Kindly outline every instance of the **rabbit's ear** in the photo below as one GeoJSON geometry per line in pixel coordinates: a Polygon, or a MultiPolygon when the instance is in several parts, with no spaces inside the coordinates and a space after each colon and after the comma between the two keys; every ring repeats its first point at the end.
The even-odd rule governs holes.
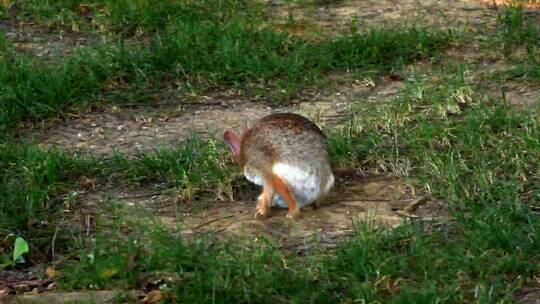
{"type": "Polygon", "coordinates": [[[240,152],[240,138],[234,132],[230,131],[225,131],[223,137],[224,141],[228,144],[232,151],[235,156],[238,156],[240,152]]]}

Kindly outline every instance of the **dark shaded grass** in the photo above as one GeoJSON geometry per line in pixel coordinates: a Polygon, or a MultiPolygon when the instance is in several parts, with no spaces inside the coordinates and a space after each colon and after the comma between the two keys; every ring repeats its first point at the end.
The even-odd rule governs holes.
{"type": "MultiPolygon", "coordinates": [[[[164,229],[151,228],[148,234],[141,233],[119,243],[117,238],[103,235],[97,239],[96,247],[91,250],[91,259],[82,254],[80,262],[72,264],[62,281],[64,288],[103,288],[113,286],[135,287],[145,275],[171,276],[179,278],[160,287],[173,301],[183,303],[202,302],[215,302],[222,303],[239,302],[272,303],[295,302],[327,303],[358,300],[399,303],[412,301],[416,303],[489,301],[510,300],[513,291],[521,286],[527,278],[537,272],[536,265],[530,260],[538,257],[538,244],[531,244],[526,232],[514,228],[506,221],[500,222],[500,216],[495,223],[483,221],[480,230],[474,219],[464,220],[427,233],[421,224],[408,223],[395,230],[376,230],[368,225],[359,225],[353,238],[334,253],[312,252],[303,257],[285,254],[269,241],[262,239],[245,247],[235,242],[225,243],[202,240],[188,244],[181,238],[164,229]],[[520,247],[508,247],[499,242],[481,241],[489,235],[501,235],[500,231],[506,231],[520,247]]],[[[539,229],[538,222],[533,222],[528,228],[539,229]]],[[[138,227],[152,227],[147,223],[137,223],[138,227]]],[[[509,210],[498,210],[499,215],[509,210]]]]}
{"type": "Polygon", "coordinates": [[[198,0],[161,1],[139,0],[135,1],[127,0],[93,0],[89,1],[71,0],[45,1],[39,0],[17,0],[8,7],[3,7],[3,18],[14,18],[20,20],[32,20],[40,22],[51,28],[67,31],[82,31],[89,32],[96,31],[102,34],[118,34],[124,37],[167,31],[180,25],[185,24],[207,22],[222,22],[239,21],[247,23],[261,22],[261,6],[249,1],[237,0],[218,1],[214,0],[198,0]]]}
{"type": "MultiPolygon", "coordinates": [[[[66,216],[75,210],[75,204],[71,197],[67,194],[76,189],[83,176],[90,178],[100,174],[101,169],[98,163],[90,158],[73,158],[57,150],[44,150],[32,145],[9,143],[0,144],[0,243],[5,250],[6,254],[16,236],[21,236],[30,242],[33,256],[39,259],[46,257],[49,252],[57,224],[66,216]]],[[[67,236],[62,233],[57,237],[57,248],[62,248],[67,236]]]]}
{"type": "Polygon", "coordinates": [[[67,106],[79,104],[95,104],[99,102],[101,93],[108,88],[121,88],[128,84],[136,90],[148,87],[158,87],[164,78],[181,80],[194,85],[201,79],[214,84],[242,85],[253,81],[284,89],[283,99],[289,99],[308,82],[321,78],[328,71],[351,69],[373,69],[384,72],[411,61],[432,56],[442,49],[448,40],[448,36],[440,33],[431,33],[424,29],[411,29],[388,31],[372,31],[364,34],[316,43],[307,41],[266,30],[252,30],[241,24],[231,24],[226,27],[218,23],[192,25],[189,31],[181,31],[162,38],[158,37],[151,46],[130,50],[122,45],[114,48],[106,47],[83,50],[72,58],[53,66],[46,66],[29,57],[16,54],[3,42],[3,54],[0,58],[0,124],[3,129],[29,119],[36,121],[52,116],[61,115],[67,106]]]}
{"type": "Polygon", "coordinates": [[[519,78],[537,83],[540,79],[540,48],[538,44],[540,40],[540,27],[534,16],[527,15],[523,7],[524,1],[516,1],[508,6],[502,7],[498,9],[498,27],[495,39],[493,41],[501,51],[504,56],[516,66],[502,73],[501,77],[503,81],[519,78]],[[517,55],[522,51],[523,55],[517,55]]]}
{"type": "Polygon", "coordinates": [[[85,192],[89,189],[88,180],[95,180],[95,183],[113,183],[119,186],[125,184],[160,185],[162,190],[175,191],[180,199],[189,201],[202,198],[213,199],[231,199],[233,188],[232,184],[238,175],[229,157],[224,153],[225,148],[223,143],[212,140],[204,140],[194,137],[177,149],[158,149],[154,152],[129,158],[125,155],[118,154],[111,158],[93,158],[82,155],[73,155],[54,149],[41,149],[34,144],[10,141],[0,146],[0,241],[7,253],[16,235],[25,238],[31,245],[34,253],[44,254],[36,261],[47,260],[51,257],[47,255],[56,233],[61,230],[61,239],[57,240],[57,253],[68,253],[79,241],[69,243],[69,238],[80,238],[83,232],[76,227],[58,226],[63,220],[77,217],[76,212],[80,206],[79,192],[85,192]],[[62,248],[63,241],[68,243],[62,248]]]}

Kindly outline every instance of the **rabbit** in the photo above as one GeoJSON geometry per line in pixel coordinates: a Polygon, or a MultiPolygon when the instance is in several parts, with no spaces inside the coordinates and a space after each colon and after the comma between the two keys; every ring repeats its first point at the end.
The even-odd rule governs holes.
{"type": "Polygon", "coordinates": [[[230,148],[245,177],[255,184],[263,186],[263,191],[257,199],[255,216],[267,216],[270,212],[270,208],[276,206],[288,209],[287,217],[293,218],[298,216],[300,208],[315,203],[327,194],[334,185],[334,176],[331,168],[327,142],[325,136],[315,123],[303,116],[290,113],[275,113],[263,117],[250,128],[245,129],[240,136],[231,131],[224,131],[223,138],[230,148]]]}

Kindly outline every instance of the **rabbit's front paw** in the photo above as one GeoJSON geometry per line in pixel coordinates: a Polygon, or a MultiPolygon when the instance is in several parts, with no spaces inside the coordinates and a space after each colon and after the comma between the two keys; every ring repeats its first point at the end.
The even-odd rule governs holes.
{"type": "Polygon", "coordinates": [[[261,208],[257,207],[255,214],[255,216],[256,218],[261,217],[267,217],[269,214],[269,210],[265,208],[261,208]]]}
{"type": "Polygon", "coordinates": [[[261,195],[262,196],[258,198],[256,208],[255,217],[265,217],[269,215],[270,211],[270,207],[269,202],[265,201],[263,196],[261,195]]]}

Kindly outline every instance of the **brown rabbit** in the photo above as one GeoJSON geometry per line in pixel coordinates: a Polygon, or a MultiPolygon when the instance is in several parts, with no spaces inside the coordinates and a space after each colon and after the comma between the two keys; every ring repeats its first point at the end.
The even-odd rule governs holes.
{"type": "Polygon", "coordinates": [[[283,208],[288,208],[288,217],[295,217],[301,208],[314,202],[329,192],[334,182],[334,177],[331,169],[327,143],[324,135],[315,123],[300,115],[289,113],[278,113],[266,116],[260,119],[254,126],[243,131],[240,137],[230,131],[224,132],[224,140],[230,147],[246,178],[253,183],[263,186],[262,194],[258,197],[256,215],[268,216],[271,207],[276,205],[283,208]]]}

